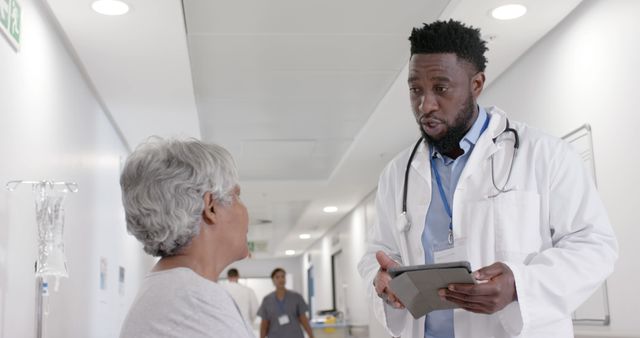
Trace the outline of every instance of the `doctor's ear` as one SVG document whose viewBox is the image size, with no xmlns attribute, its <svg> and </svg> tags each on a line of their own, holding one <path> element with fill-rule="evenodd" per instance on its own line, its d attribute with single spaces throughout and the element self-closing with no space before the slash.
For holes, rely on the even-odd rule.
<svg viewBox="0 0 640 338">
<path fill-rule="evenodd" d="M 483 89 L 485 80 L 485 76 L 484 72 L 481 71 L 472 76 L 471 81 L 471 88 L 472 95 L 476 98 L 479 96 Z"/>
<path fill-rule="evenodd" d="M 214 224 L 216 221 L 216 216 L 214 204 L 214 200 L 213 196 L 211 192 L 206 192 L 203 198 L 204 202 L 204 208 L 202 214 L 203 219 L 206 224 Z"/>
</svg>

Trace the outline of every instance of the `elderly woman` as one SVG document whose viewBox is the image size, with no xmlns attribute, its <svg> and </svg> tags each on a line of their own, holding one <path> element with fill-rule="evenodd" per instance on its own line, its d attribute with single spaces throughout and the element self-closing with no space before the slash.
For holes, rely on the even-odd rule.
<svg viewBox="0 0 640 338">
<path fill-rule="evenodd" d="M 147 254 L 161 257 L 143 282 L 122 327 L 120 337 L 254 337 L 251 328 L 247 326 L 229 294 L 216 282 L 220 273 L 227 265 L 248 255 L 246 236 L 248 229 L 248 217 L 246 208 L 241 201 L 236 167 L 229 153 L 221 147 L 194 140 L 183 141 L 154 139 L 138 147 L 128 158 L 122 173 L 120 181 L 128 231 L 142 243 Z"/>
</svg>

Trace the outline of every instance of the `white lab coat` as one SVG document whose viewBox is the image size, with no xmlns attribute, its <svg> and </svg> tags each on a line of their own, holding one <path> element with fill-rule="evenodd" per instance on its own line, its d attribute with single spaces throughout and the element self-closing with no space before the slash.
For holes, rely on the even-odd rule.
<svg viewBox="0 0 640 338">
<path fill-rule="evenodd" d="M 506 115 L 497 108 L 486 110 L 491 119 L 486 131 L 481 135 L 460 177 L 453 199 L 453 229 L 455 241 L 466 238 L 466 252 L 473 271 L 499 261 L 508 265 L 514 273 L 518 301 L 491 315 L 477 314 L 458 309 L 454 311 L 455 337 L 573 337 L 571 313 L 592 294 L 612 271 L 617 255 L 617 243 L 604 208 L 581 158 L 567 143 L 520 123 L 509 121 L 511 127 L 518 131 L 520 143 L 508 187 L 514 190 L 489 199 L 496 191 L 491 181 L 491 155 L 494 155 L 496 184 L 501 188 L 506 178 L 513 151 L 513 135 L 509 133 L 499 136 L 495 144 L 492 140 L 506 128 Z M 377 222 L 369 225 L 367 250 L 358 267 L 373 305 L 375 315 L 392 336 L 420 338 L 424 337 L 424 317 L 416 320 L 405 310 L 397 310 L 383 303 L 374 290 L 372 283 L 378 269 L 375 252 L 382 250 L 404 265 L 424 264 L 424 253 L 421 240 L 426 214 L 431 198 L 431 173 L 428 149 L 423 143 L 419 148 L 411 165 L 408 184 L 407 217 L 412 226 L 404 228 L 398 219 L 401 212 L 404 173 L 412 147 L 404 151 L 389 163 L 380 177 L 376 200 Z"/>
<path fill-rule="evenodd" d="M 238 307 L 241 314 L 247 323 L 249 327 L 253 327 L 259 307 L 257 297 L 253 289 L 237 282 L 228 281 L 222 285 L 231 296 Z"/>
</svg>

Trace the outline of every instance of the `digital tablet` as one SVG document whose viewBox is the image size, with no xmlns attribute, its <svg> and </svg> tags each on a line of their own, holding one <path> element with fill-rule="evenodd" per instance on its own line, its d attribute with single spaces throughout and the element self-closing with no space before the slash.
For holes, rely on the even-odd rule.
<svg viewBox="0 0 640 338">
<path fill-rule="evenodd" d="M 459 306 L 457 304 L 441 299 L 438 293 L 439 289 L 446 288 L 450 284 L 477 284 L 476 280 L 472 277 L 470 263 L 464 261 L 446 263 L 398 267 L 389 269 L 388 272 L 392 278 L 389 284 L 390 288 L 409 311 L 415 319 L 419 318 L 432 311 L 437 310 L 455 308 Z"/>
</svg>

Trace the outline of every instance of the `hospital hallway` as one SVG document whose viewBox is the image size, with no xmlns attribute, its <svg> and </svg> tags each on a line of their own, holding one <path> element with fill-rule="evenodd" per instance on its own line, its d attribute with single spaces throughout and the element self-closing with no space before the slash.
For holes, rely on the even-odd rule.
<svg viewBox="0 0 640 338">
<path fill-rule="evenodd" d="M 192 139 L 226 148 L 237 171 L 237 191 L 229 234 L 221 242 L 236 251 L 245 219 L 247 257 L 223 267 L 214 286 L 229 289 L 228 269 L 238 269 L 239 283 L 254 291 L 259 307 L 277 287 L 271 277 L 277 267 L 283 269 L 287 290 L 298 294 L 297 303 L 309 320 L 315 338 L 392 337 L 373 311 L 385 314 L 371 282 L 376 273 L 365 261 L 360 267 L 368 279 L 362 277 L 358 266 L 365 255 L 376 263 L 372 240 L 391 257 L 426 257 L 428 218 L 408 219 L 409 214 L 425 215 L 430 205 L 431 177 L 437 152 L 427 145 L 419 149 L 416 160 L 392 162 L 410 151 L 428 127 L 441 128 L 437 117 L 427 122 L 415 117 L 408 85 L 412 56 L 409 38 L 413 28 L 439 20 L 458 20 L 479 29 L 488 49 L 478 112 L 500 107 L 512 121 L 527 123 L 526 133 L 562 138 L 584 160 L 587 186 L 595 185 L 617 240 L 617 258 L 611 274 L 581 289 L 595 292 L 549 308 L 518 307 L 523 317 L 501 317 L 494 325 L 539 327 L 535 314 L 564 316 L 567 330 L 579 338 L 640 338 L 640 322 L 634 310 L 640 302 L 639 244 L 638 198 L 633 191 L 640 186 L 640 160 L 635 139 L 640 121 L 636 101 L 640 71 L 640 0 L 514 0 L 526 8 L 521 17 L 506 21 L 490 13 L 508 0 L 350 0 L 301 1 L 289 0 L 0 0 L 0 303 L 0 338 L 119 338 L 126 317 L 158 258 L 146 253 L 140 241 L 128 229 L 120 181 L 129 156 L 144 143 L 159 139 Z M 448 211 L 450 246 L 461 232 L 476 230 L 497 257 L 519 258 L 524 277 L 513 284 L 532 282 L 524 267 L 535 262 L 548 278 L 555 273 L 550 260 L 534 259 L 534 252 L 556 250 L 555 228 L 525 232 L 526 216 L 504 232 L 497 225 L 511 205 L 531 209 L 532 218 L 570 206 L 539 197 L 529 184 L 508 185 L 511 173 L 488 158 L 479 164 L 492 175 L 467 175 L 501 191 L 519 190 L 517 196 L 481 190 L 483 201 L 464 194 L 476 186 L 453 186 L 457 210 Z M 552 163 L 534 162 L 538 152 L 532 150 L 526 166 L 511 166 L 512 171 L 559 186 L 575 184 L 537 170 L 543 166 L 562 167 L 561 149 L 542 149 L 554 155 Z M 562 285 L 542 285 L 533 290 L 559 300 L 572 288 L 566 284 L 589 275 L 578 268 L 568 268 Z M 197 216 L 207 223 L 208 200 L 221 191 L 199 190 Z M 507 132 L 506 142 L 492 140 L 496 152 L 507 145 L 512 162 L 531 148 L 516 149 Z M 172 241 L 172 231 L 153 233 L 171 245 L 192 244 L 191 236 Z M 260 337 L 261 318 L 251 306 L 249 322 L 255 337 Z M 502 236 L 524 236 L 528 238 L 501 248 Z M 160 194 L 182 204 L 181 189 Z M 187 211 L 148 207 L 180 218 Z M 399 172 L 397 180 L 386 186 L 379 184 L 386 175 Z M 472 109 L 470 84 L 465 82 L 465 102 Z M 408 310 L 388 323 L 392 326 L 409 317 Z M 487 257 L 470 257 L 471 270 L 482 268 L 476 262 Z M 427 110 L 427 94 L 414 105 Z M 570 199 L 582 197 L 578 192 L 554 197 Z M 575 207 L 586 214 L 593 212 L 588 204 Z M 464 237 L 470 251 L 480 244 Z M 586 235 L 577 244 L 602 239 Z M 150 187 L 169 179 L 159 174 Z M 439 191 L 440 203 L 447 203 L 446 193 Z M 246 206 L 247 220 L 238 205 Z M 457 226 L 462 214 L 466 226 Z M 278 318 L 284 326 L 292 319 Z M 598 225 L 583 224 L 588 231 Z"/>
</svg>

